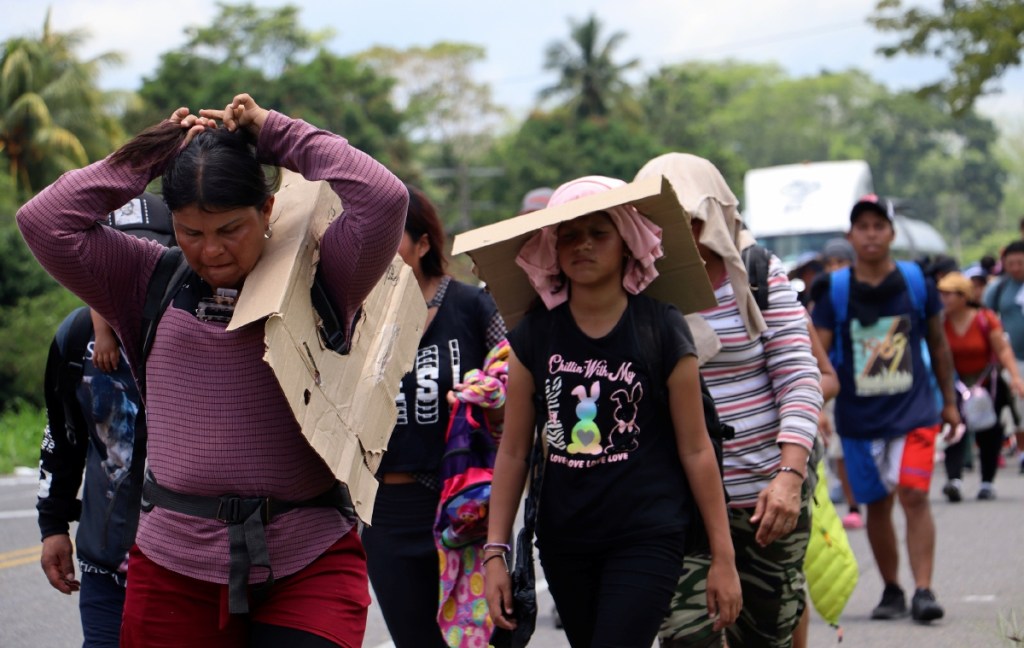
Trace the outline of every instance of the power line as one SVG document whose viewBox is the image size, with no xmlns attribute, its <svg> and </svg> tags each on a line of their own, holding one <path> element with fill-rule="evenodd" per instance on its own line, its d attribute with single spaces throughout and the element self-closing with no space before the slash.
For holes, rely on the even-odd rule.
<svg viewBox="0 0 1024 648">
<path fill-rule="evenodd" d="M 813 36 L 825 35 L 863 26 L 863 22 L 844 22 L 767 36 L 762 38 L 714 45 L 708 47 L 685 50 L 663 56 L 661 60 L 674 59 L 684 59 L 710 54 L 721 53 L 753 47 L 783 43 Z M 501 84 L 524 83 L 537 80 L 543 76 L 554 74 L 552 71 L 526 75 L 518 75 L 496 79 L 490 83 Z"/>
<path fill-rule="evenodd" d="M 777 34 L 759 39 L 722 44 L 699 49 L 686 50 L 667 56 L 672 58 L 696 56 L 725 51 L 786 42 L 812 36 L 824 35 L 863 26 L 862 22 L 852 23 L 843 23 L 811 28 L 804 30 Z"/>
</svg>

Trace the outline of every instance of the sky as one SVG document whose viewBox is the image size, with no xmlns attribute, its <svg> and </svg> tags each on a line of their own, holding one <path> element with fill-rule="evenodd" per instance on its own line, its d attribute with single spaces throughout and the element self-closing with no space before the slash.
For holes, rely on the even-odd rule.
<svg viewBox="0 0 1024 648">
<path fill-rule="evenodd" d="M 378 44 L 398 48 L 425 46 L 444 40 L 484 46 L 488 57 L 475 70 L 477 80 L 491 84 L 497 102 L 515 111 L 525 111 L 533 104 L 539 89 L 555 83 L 555 74 L 543 70 L 543 52 L 549 43 L 568 39 L 570 20 L 580 21 L 593 13 L 605 24 L 606 35 L 618 30 L 627 34 L 618 51 L 621 60 L 640 59 L 642 73 L 654 72 L 659 66 L 693 60 L 718 61 L 730 58 L 745 61 L 778 63 L 792 76 L 815 75 L 823 70 L 840 71 L 857 67 L 894 90 L 914 87 L 944 77 L 946 65 L 932 59 L 885 58 L 875 53 L 878 46 L 896 40 L 893 34 L 878 34 L 866 21 L 877 0 L 520 0 L 498 3 L 463 0 L 362 0 L 291 0 L 301 8 L 300 21 L 309 29 L 331 28 L 336 35 L 327 47 L 338 55 L 353 54 Z M 49 1 L 0 0 L 0 41 L 13 36 L 39 34 L 48 7 L 52 9 L 52 28 L 63 30 L 85 28 L 92 35 L 79 52 L 84 57 L 115 49 L 128 55 L 126 65 L 103 72 L 99 85 L 107 89 L 134 89 L 155 70 L 160 54 L 183 45 L 186 25 L 207 25 L 219 12 L 214 2 L 195 0 L 164 2 L 133 0 L 53 0 Z M 981 100 L 978 109 L 998 121 L 1016 120 L 1024 107 L 1024 73 L 1017 68 L 1001 80 L 1002 93 Z M 915 5 L 934 9 L 940 0 L 904 0 Z M 285 0 L 255 0 L 256 5 L 274 7 L 286 4 Z"/>
</svg>

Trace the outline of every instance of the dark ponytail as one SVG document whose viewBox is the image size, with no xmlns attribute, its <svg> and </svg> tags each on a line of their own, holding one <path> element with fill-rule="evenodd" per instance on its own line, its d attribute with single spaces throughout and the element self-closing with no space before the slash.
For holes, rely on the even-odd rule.
<svg viewBox="0 0 1024 648">
<path fill-rule="evenodd" d="M 406 218 L 405 229 L 415 243 L 425 234 L 429 245 L 427 253 L 421 258 L 421 270 L 426 277 L 439 277 L 445 274 L 447 262 L 444 252 L 446 242 L 443 228 L 434 206 L 421 190 L 411 185 L 406 185 L 409 195 L 409 205 Z"/>
<path fill-rule="evenodd" d="M 117 164 L 125 164 L 134 172 L 146 172 L 152 169 L 163 169 L 176 154 L 185 138 L 187 131 L 177 124 L 167 121 L 147 128 L 111 155 L 110 162 Z"/>
</svg>

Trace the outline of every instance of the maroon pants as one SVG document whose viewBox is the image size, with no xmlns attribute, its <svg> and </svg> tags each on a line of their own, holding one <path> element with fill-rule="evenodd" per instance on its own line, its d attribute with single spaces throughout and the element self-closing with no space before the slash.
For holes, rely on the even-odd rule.
<svg viewBox="0 0 1024 648">
<path fill-rule="evenodd" d="M 361 648 L 370 601 L 364 549 L 354 528 L 307 567 L 292 575 L 277 580 L 265 595 L 257 600 L 250 596 L 250 615 L 228 615 L 228 586 L 189 578 L 161 567 L 143 555 L 136 545 L 129 553 L 129 576 L 121 633 L 121 648 L 147 647 L 158 648 L 211 646 L 244 648 L 249 643 L 250 622 L 294 629 L 324 638 L 346 648 Z"/>
</svg>

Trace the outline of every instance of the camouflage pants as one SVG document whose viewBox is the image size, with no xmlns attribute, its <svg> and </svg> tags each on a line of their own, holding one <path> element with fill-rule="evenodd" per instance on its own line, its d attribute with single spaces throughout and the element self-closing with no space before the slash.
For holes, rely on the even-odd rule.
<svg viewBox="0 0 1024 648">
<path fill-rule="evenodd" d="M 767 547 L 760 547 L 755 541 L 756 527 L 749 522 L 754 509 L 730 509 L 730 524 L 743 596 L 743 607 L 737 622 L 723 632 L 713 632 L 713 622 L 707 612 L 706 589 L 710 555 L 688 556 L 684 558 L 683 572 L 673 596 L 670 613 L 663 623 L 659 635 L 661 648 L 700 647 L 720 647 L 727 638 L 729 647 L 764 648 L 790 648 L 792 641 L 792 633 L 802 614 L 806 603 L 804 575 L 802 569 L 810 532 L 809 491 L 805 484 L 802 510 L 795 530 Z"/>
</svg>

